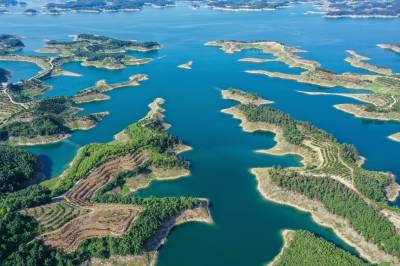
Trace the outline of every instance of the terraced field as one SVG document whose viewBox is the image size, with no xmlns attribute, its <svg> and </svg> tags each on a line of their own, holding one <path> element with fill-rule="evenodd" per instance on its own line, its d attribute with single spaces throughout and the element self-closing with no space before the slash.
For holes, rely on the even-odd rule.
<svg viewBox="0 0 400 266">
<path fill-rule="evenodd" d="M 322 142 L 314 140 L 312 144 L 320 149 L 323 160 L 321 166 L 317 170 L 318 173 L 335 175 L 343 177 L 351 180 L 352 176 L 352 171 L 350 167 L 342 159 L 341 152 L 339 147 L 326 142 Z"/>
<path fill-rule="evenodd" d="M 116 158 L 111 160 L 92 170 L 89 175 L 85 179 L 81 180 L 67 193 L 66 197 L 67 201 L 82 205 L 84 205 L 89 202 L 91 198 L 96 191 L 101 188 L 109 182 L 121 172 L 133 169 L 145 163 L 149 158 L 149 154 L 146 152 L 135 152 L 135 153 Z"/>
<path fill-rule="evenodd" d="M 43 235 L 41 237 L 45 245 L 62 250 L 67 253 L 74 252 L 82 241 L 86 239 L 95 238 L 106 236 L 118 236 L 124 233 L 134 219 L 140 213 L 140 208 L 136 206 L 126 205 L 114 205 L 98 204 L 90 208 L 91 209 L 90 213 L 78 217 L 67 223 L 59 229 Z"/>
<path fill-rule="evenodd" d="M 40 206 L 33 208 L 27 209 L 22 211 L 22 214 L 26 215 L 31 216 L 37 220 L 39 224 L 47 229 L 52 230 L 58 229 L 66 223 L 74 218 L 89 212 L 89 210 L 69 203 L 64 201 L 60 201 L 62 202 L 53 203 Z"/>
</svg>

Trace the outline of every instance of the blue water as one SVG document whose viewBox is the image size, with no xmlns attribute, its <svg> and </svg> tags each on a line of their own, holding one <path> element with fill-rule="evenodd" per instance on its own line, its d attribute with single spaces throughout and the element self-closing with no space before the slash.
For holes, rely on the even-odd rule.
<svg viewBox="0 0 400 266">
<path fill-rule="evenodd" d="M 26 148 L 42 157 L 46 163 L 48 176 L 53 177 L 61 173 L 72 159 L 79 147 L 92 142 L 107 142 L 113 139 L 113 135 L 145 115 L 148 110 L 147 105 L 156 97 L 165 97 L 166 120 L 174 126 L 169 130 L 194 148 L 182 156 L 192 162 L 191 176 L 172 181 L 155 182 L 147 189 L 140 192 L 140 196 L 190 195 L 209 198 L 212 204 L 211 209 L 215 225 L 193 223 L 180 226 L 173 231 L 160 252 L 159 265 L 261 265 L 275 257 L 282 245 L 280 230 L 288 228 L 303 228 L 319 234 L 352 252 L 355 251 L 346 245 L 329 230 L 318 225 L 306 214 L 285 206 L 274 204 L 263 199 L 256 189 L 255 177 L 249 173 L 249 168 L 275 165 L 288 166 L 300 165 L 296 156 L 279 157 L 256 154 L 253 150 L 273 147 L 273 134 L 263 133 L 243 133 L 237 121 L 219 111 L 235 103 L 220 98 L 220 88 L 233 87 L 256 92 L 263 97 L 274 101 L 273 106 L 291 114 L 295 118 L 309 121 L 333 134 L 340 141 L 354 144 L 367 159 L 365 166 L 370 169 L 390 171 L 399 176 L 400 170 L 398 155 L 400 144 L 387 139 L 388 135 L 400 131 L 400 124 L 358 119 L 334 109 L 333 104 L 357 102 L 343 97 L 303 95 L 296 90 L 337 92 L 346 90 L 340 88 L 324 89 L 289 81 L 247 74 L 243 71 L 250 69 L 262 69 L 298 74 L 299 69 L 291 69 L 280 63 L 251 64 L 237 62 L 242 57 L 256 56 L 253 51 L 227 55 L 215 48 L 202 46 L 209 40 L 276 40 L 308 51 L 303 57 L 320 61 L 324 67 L 339 72 L 356 71 L 343 60 L 346 56 L 345 50 L 352 49 L 372 58 L 374 63 L 385 64 L 399 71 L 400 56 L 376 47 L 377 43 L 396 42 L 395 36 L 400 36 L 400 20 L 331 20 L 303 14 L 311 8 L 305 5 L 273 12 L 253 13 L 227 13 L 203 9 L 194 11 L 183 5 L 176 8 L 162 9 L 146 9 L 141 13 L 77 14 L 58 16 L 0 16 L 0 31 L 24 36 L 27 46 L 23 53 L 32 53 L 43 45 L 45 39 L 68 39 L 68 35 L 80 33 L 93 33 L 125 39 L 152 40 L 163 43 L 161 51 L 143 55 L 156 59 L 149 64 L 113 71 L 82 67 L 77 63 L 66 64 L 64 69 L 82 74 L 82 77 L 56 77 L 46 82 L 54 88 L 44 96 L 71 95 L 103 78 L 111 83 L 123 81 L 133 74 L 142 73 L 148 74 L 150 79 L 138 86 L 119 89 L 109 93 L 110 101 L 84 104 L 85 112 L 109 111 L 110 115 L 92 130 L 75 132 L 69 140 L 58 144 Z M 193 59 L 193 71 L 183 71 L 176 66 Z"/>
</svg>

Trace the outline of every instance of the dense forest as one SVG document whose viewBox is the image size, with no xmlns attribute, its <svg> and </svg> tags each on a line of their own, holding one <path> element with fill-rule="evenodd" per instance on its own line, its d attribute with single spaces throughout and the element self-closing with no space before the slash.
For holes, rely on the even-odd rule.
<svg viewBox="0 0 400 266">
<path fill-rule="evenodd" d="M 36 157 L 32 154 L 28 152 L 6 145 L 0 145 L 0 193 L 11 192 L 15 191 L 22 188 L 27 182 L 33 178 L 35 173 L 38 168 L 38 163 Z"/>
<path fill-rule="evenodd" d="M 0 136 L 2 141 L 7 141 L 10 137 L 14 137 L 33 138 L 40 136 L 47 136 L 61 134 L 66 134 L 71 131 L 65 126 L 64 126 L 62 118 L 52 115 L 44 115 L 33 118 L 30 122 L 21 121 L 13 122 L 1 128 L 0 129 Z"/>
<path fill-rule="evenodd" d="M 364 266 L 371 265 L 341 249 L 330 242 L 307 231 L 299 230 L 300 231 L 289 232 L 289 242 L 287 247 L 284 247 L 284 249 L 278 260 L 273 263 L 273 266 L 282 266 L 295 265 L 299 266 L 322 265 L 359 266 Z"/>
</svg>

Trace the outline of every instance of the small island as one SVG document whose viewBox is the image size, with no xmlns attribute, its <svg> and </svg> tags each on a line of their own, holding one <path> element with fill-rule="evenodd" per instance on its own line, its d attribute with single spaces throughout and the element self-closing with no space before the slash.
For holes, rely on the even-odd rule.
<svg viewBox="0 0 400 266">
<path fill-rule="evenodd" d="M 332 243 L 310 232 L 302 230 L 295 231 L 291 230 L 284 230 L 282 234 L 284 241 L 284 246 L 280 253 L 273 261 L 268 264 L 268 266 L 293 265 L 346 265 L 363 266 L 372 265 L 341 249 Z"/>
<path fill-rule="evenodd" d="M 1 259 L 8 265 L 16 261 L 25 262 L 34 260 L 38 265 L 45 263 L 57 264 L 61 263 L 78 265 L 85 262 L 129 260 L 141 261 L 151 265 L 156 261 L 158 250 L 173 227 L 186 222 L 197 222 L 212 223 L 208 208 L 208 200 L 188 197 L 140 198 L 134 196 L 133 192 L 148 186 L 152 180 L 163 180 L 189 175 L 189 163 L 177 155 L 188 149 L 181 141 L 166 131 L 162 105 L 165 100 L 158 98 L 149 105 L 151 109 L 146 117 L 131 125 L 115 136 L 115 140 L 108 143 L 93 143 L 81 148 L 70 165 L 61 176 L 18 190 L 0 196 L 0 206 L 12 224 L 21 220 L 25 223 L 23 229 L 31 231 L 18 240 L 19 249 L 12 249 L 12 244 L 5 246 L 6 252 L 1 254 Z M 7 221 L 0 219 L 2 226 Z M 10 237 L 14 233 L 9 231 Z"/>
<path fill-rule="evenodd" d="M 400 229 L 398 209 L 390 207 L 386 202 L 397 199 L 400 189 L 392 174 L 383 172 L 372 171 L 362 168 L 363 159 L 353 145 L 340 143 L 330 134 L 306 122 L 295 120 L 288 115 L 272 108 L 250 104 L 243 102 L 238 105 L 221 111 L 241 120 L 241 126 L 246 132 L 266 131 L 275 133 L 276 146 L 268 150 L 259 150 L 258 152 L 274 155 L 284 155 L 293 154 L 302 156 L 303 166 L 284 169 L 279 167 L 267 168 L 255 168 L 250 171 L 257 177 L 258 189 L 266 199 L 279 203 L 289 205 L 312 214 L 313 219 L 317 222 L 334 230 L 336 234 L 350 245 L 356 248 L 362 257 L 373 263 L 390 262 L 397 265 L 400 261 L 400 254 L 396 248 L 400 243 L 400 236 L 397 231 Z"/>
<path fill-rule="evenodd" d="M 383 49 L 391 50 L 392 51 L 396 53 L 400 53 L 400 45 L 398 44 L 378 44 L 377 46 Z"/>
<path fill-rule="evenodd" d="M 396 133 L 395 133 L 389 136 L 388 138 L 394 141 L 399 142 L 400 142 L 400 132 Z"/>
<path fill-rule="evenodd" d="M 179 68 L 187 70 L 191 70 L 192 68 L 193 61 L 187 61 L 189 62 L 179 65 L 178 68 Z"/>
</svg>

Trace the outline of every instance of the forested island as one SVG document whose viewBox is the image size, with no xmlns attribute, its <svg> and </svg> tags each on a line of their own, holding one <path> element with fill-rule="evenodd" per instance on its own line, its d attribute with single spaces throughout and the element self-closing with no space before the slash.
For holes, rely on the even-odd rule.
<svg viewBox="0 0 400 266">
<path fill-rule="evenodd" d="M 247 73 L 253 74 L 264 75 L 270 77 L 293 80 L 317 86 L 330 88 L 335 87 L 341 87 L 351 89 L 359 89 L 368 90 L 372 92 L 368 94 L 342 93 L 302 92 L 311 95 L 336 95 L 356 99 L 366 104 L 340 104 L 333 106 L 340 110 L 351 114 L 357 117 L 377 120 L 392 121 L 400 121 L 400 75 L 385 67 L 375 66 L 366 62 L 370 59 L 351 50 L 346 51 L 351 55 L 344 60 L 350 63 L 353 67 L 360 68 L 371 72 L 367 74 L 346 73 L 339 74 L 323 68 L 319 62 L 305 59 L 298 55 L 298 54 L 304 51 L 277 42 L 269 41 L 246 42 L 230 41 L 215 41 L 206 43 L 206 45 L 220 47 L 220 49 L 227 53 L 232 53 L 239 52 L 246 49 L 255 49 L 274 56 L 274 59 L 269 59 L 265 62 L 275 61 L 282 62 L 293 68 L 299 68 L 304 71 L 299 74 L 289 74 L 277 72 L 272 72 L 264 70 L 248 70 Z M 246 60 L 248 62 L 254 62 L 254 60 L 250 61 Z"/>
<path fill-rule="evenodd" d="M 310 212 L 315 220 L 322 225 L 332 228 L 338 236 L 357 249 L 361 256 L 373 263 L 389 262 L 395 264 L 400 264 L 400 255 L 398 247 L 400 243 L 399 225 L 400 216 L 398 208 L 390 207 L 387 201 L 396 199 L 400 190 L 400 186 L 396 183 L 393 174 L 367 170 L 361 167 L 363 160 L 353 145 L 340 143 L 330 134 L 306 122 L 295 120 L 288 115 L 278 110 L 260 105 L 253 104 L 248 101 L 222 111 L 241 120 L 242 129 L 249 132 L 260 131 L 266 131 L 275 133 L 276 146 L 271 149 L 258 151 L 274 155 L 296 154 L 302 157 L 303 167 L 282 169 L 278 167 L 268 168 L 253 168 L 251 172 L 257 176 L 258 188 L 264 197 L 275 202 L 289 205 L 304 211 Z"/>
<path fill-rule="evenodd" d="M 138 198 L 131 194 L 148 185 L 154 179 L 176 178 L 189 174 L 189 163 L 180 158 L 177 154 L 188 149 L 181 141 L 167 132 L 162 109 L 163 99 L 158 98 L 150 104 L 151 110 L 145 118 L 131 125 L 116 136 L 115 140 L 109 143 L 93 143 L 81 148 L 71 164 L 60 177 L 48 180 L 36 185 L 25 186 L 21 185 L 37 171 L 35 157 L 29 153 L 6 146 L 0 146 L 9 152 L 1 158 L 0 171 L 8 177 L 2 183 L 0 198 L 0 214 L 1 246 L 0 259 L 4 265 L 76 265 L 86 262 L 93 265 L 109 260 L 115 263 L 119 260 L 148 265 L 153 264 L 157 257 L 157 250 L 173 226 L 186 222 L 197 221 L 211 223 L 207 200 L 187 197 L 173 198 Z M 8 164 L 12 160 L 20 156 L 16 167 Z"/>
</svg>

